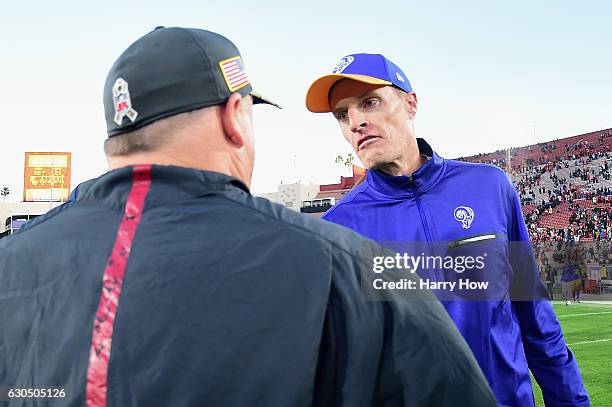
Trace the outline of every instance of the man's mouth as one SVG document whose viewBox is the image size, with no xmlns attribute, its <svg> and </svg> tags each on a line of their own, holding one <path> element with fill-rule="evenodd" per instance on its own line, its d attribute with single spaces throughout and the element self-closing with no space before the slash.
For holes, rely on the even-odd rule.
<svg viewBox="0 0 612 407">
<path fill-rule="evenodd" d="M 381 138 L 377 136 L 365 136 L 358 140 L 358 142 L 357 149 L 360 150 L 375 142 L 377 142 L 375 141 Z"/>
</svg>

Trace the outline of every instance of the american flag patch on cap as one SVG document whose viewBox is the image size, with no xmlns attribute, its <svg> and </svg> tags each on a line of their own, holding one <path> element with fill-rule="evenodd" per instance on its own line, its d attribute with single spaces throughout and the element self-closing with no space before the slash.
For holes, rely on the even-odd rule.
<svg viewBox="0 0 612 407">
<path fill-rule="evenodd" d="M 249 80 L 240 56 L 236 56 L 219 62 L 220 67 L 224 77 L 226 83 L 231 93 L 249 84 Z"/>
</svg>

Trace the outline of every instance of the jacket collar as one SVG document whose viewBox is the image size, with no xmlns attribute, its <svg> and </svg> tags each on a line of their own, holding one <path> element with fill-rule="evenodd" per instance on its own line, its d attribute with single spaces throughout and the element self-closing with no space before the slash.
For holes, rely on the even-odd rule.
<svg viewBox="0 0 612 407">
<path fill-rule="evenodd" d="M 428 143 L 423 138 L 417 138 L 417 142 L 420 154 L 426 155 L 431 158 L 410 176 L 393 176 L 378 170 L 367 170 L 367 182 L 373 189 L 382 194 L 391 197 L 408 197 L 416 195 L 421 195 L 426 192 L 439 182 L 444 173 L 446 166 L 446 160 L 435 153 Z"/>
<path fill-rule="evenodd" d="M 173 166 L 152 165 L 151 172 L 152 184 L 149 195 L 157 205 L 177 200 L 217 193 L 250 193 L 246 185 L 236 178 L 220 173 L 189 168 Z M 105 201 L 112 204 L 122 204 L 130 189 L 133 177 L 133 166 L 127 166 L 109 172 L 93 180 L 87 181 L 79 186 L 77 201 L 84 201 L 88 200 Z"/>
</svg>

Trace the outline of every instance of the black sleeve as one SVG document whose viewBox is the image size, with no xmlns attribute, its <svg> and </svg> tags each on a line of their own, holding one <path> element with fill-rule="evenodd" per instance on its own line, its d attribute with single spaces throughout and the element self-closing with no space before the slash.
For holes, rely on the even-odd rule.
<svg viewBox="0 0 612 407">
<path fill-rule="evenodd" d="M 333 350 L 333 358 L 326 358 L 333 366 L 328 366 L 329 372 L 333 372 L 334 378 L 327 383 L 331 387 L 335 386 L 335 400 L 329 405 L 416 406 L 497 406 L 496 401 L 469 348 L 442 306 L 429 290 L 387 290 L 376 293 L 378 300 L 369 293 L 373 277 L 371 256 L 383 253 L 380 248 L 368 248 L 359 258 L 344 253 L 337 255 L 333 273 L 326 331 L 332 331 L 325 334 L 326 350 Z M 407 271 L 386 271 L 375 276 L 389 280 L 409 279 L 418 282 L 418 276 Z M 386 255 L 395 255 L 385 250 Z"/>
<path fill-rule="evenodd" d="M 483 374 L 480 369 L 469 348 L 439 302 L 432 296 L 428 299 L 407 301 L 399 298 L 384 303 L 385 311 L 385 336 L 377 387 L 377 396 L 381 399 L 375 405 L 388 406 L 404 406 L 411 405 L 434 406 L 497 406 L 496 401 Z M 400 401 L 398 394 L 403 395 Z"/>
</svg>

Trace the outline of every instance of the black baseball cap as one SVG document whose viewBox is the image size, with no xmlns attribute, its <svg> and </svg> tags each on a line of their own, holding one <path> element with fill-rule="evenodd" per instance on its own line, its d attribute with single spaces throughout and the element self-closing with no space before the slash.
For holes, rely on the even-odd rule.
<svg viewBox="0 0 612 407">
<path fill-rule="evenodd" d="M 236 46 L 228 39 L 216 33 L 200 29 L 173 27 L 157 27 L 156 29 L 137 40 L 124 51 L 115 62 L 107 76 L 104 88 L 104 103 L 108 137 L 132 131 L 163 118 L 201 108 L 224 103 L 232 93 L 236 92 L 244 96 L 250 93 L 254 104 L 263 103 L 280 106 L 253 91 L 243 60 Z"/>
</svg>

